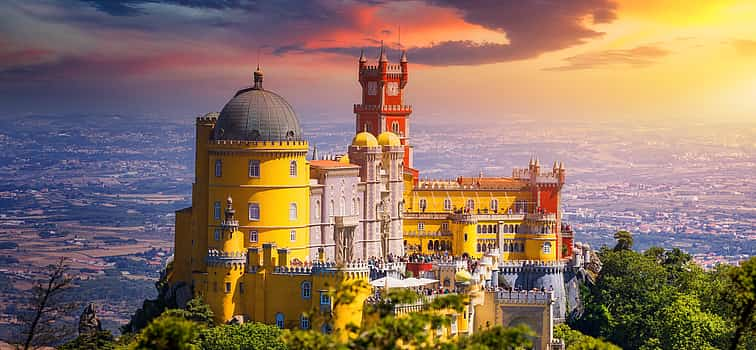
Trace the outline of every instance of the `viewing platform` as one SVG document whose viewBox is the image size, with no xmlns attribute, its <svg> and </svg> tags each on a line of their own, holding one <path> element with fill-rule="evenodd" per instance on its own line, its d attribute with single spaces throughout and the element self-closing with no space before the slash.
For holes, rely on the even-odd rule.
<svg viewBox="0 0 756 350">
<path fill-rule="evenodd" d="M 516 304 L 543 305 L 547 305 L 555 301 L 554 292 L 552 291 L 495 291 L 495 300 L 497 303 Z"/>
<path fill-rule="evenodd" d="M 354 104 L 353 109 L 354 113 L 371 112 L 378 112 L 388 114 L 396 113 L 397 114 L 408 114 L 412 113 L 412 105 L 372 105 Z"/>
</svg>

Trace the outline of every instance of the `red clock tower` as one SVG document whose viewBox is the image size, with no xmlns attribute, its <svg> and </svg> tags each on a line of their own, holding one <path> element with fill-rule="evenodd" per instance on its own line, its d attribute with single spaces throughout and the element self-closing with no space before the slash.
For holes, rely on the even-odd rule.
<svg viewBox="0 0 756 350">
<path fill-rule="evenodd" d="M 414 174 L 412 148 L 410 144 L 409 117 L 412 112 L 412 107 L 405 104 L 403 93 L 408 79 L 407 59 L 406 52 L 403 50 L 399 64 L 389 64 L 382 44 L 377 65 L 368 65 L 363 51 L 359 59 L 359 82 L 362 88 L 362 103 L 354 105 L 354 112 L 356 116 L 356 133 L 367 131 L 376 136 L 385 131 L 390 131 L 398 135 L 405 148 L 404 161 L 404 168 Z"/>
</svg>

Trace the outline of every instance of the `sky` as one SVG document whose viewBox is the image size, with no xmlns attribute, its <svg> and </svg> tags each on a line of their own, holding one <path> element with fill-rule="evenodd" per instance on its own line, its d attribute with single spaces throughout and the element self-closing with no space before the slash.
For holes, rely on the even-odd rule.
<svg viewBox="0 0 756 350">
<path fill-rule="evenodd" d="M 756 122 L 756 1 L 748 0 L 591 0 L 475 1 L 433 0 L 411 1 L 374 0 L 258 1 L 230 0 L 70 0 L 52 1 L 8 0 L 0 1 L 0 116 L 15 117 L 32 114 L 118 114 L 190 119 L 211 111 L 219 111 L 238 88 L 251 84 L 252 73 L 259 62 L 265 74 L 265 87 L 286 97 L 303 120 L 353 121 L 352 104 L 359 103 L 357 60 L 361 49 L 374 62 L 382 40 L 392 61 L 398 61 L 400 49 L 407 49 L 411 72 L 405 94 L 416 119 L 456 123 L 485 122 L 512 118 L 537 120 L 574 119 L 602 121 L 700 121 L 704 120 Z"/>
</svg>

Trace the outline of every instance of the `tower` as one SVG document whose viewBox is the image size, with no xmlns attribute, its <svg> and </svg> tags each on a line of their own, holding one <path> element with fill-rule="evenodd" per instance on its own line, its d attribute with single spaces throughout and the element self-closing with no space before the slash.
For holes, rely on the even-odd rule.
<svg viewBox="0 0 756 350">
<path fill-rule="evenodd" d="M 406 51 L 402 51 L 399 64 L 390 64 L 382 44 L 377 65 L 369 65 L 363 51 L 359 59 L 359 75 L 358 80 L 362 88 L 362 103 L 354 105 L 354 112 L 356 116 L 356 133 L 366 131 L 376 136 L 386 131 L 390 131 L 399 136 L 402 145 L 404 149 L 403 168 L 413 168 L 412 146 L 410 144 L 410 132 L 409 117 L 412 112 L 412 106 L 405 104 L 404 89 L 408 80 L 408 63 Z"/>
</svg>

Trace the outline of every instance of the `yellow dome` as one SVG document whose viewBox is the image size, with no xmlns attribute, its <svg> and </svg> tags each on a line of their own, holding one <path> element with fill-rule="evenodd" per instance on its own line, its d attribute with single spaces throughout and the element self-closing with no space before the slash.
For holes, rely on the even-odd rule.
<svg viewBox="0 0 756 350">
<path fill-rule="evenodd" d="M 455 273 L 455 281 L 458 282 L 469 282 L 472 278 L 471 274 L 465 270 L 461 270 Z"/>
<path fill-rule="evenodd" d="M 394 147 L 397 146 L 401 146 L 401 142 L 398 136 L 391 132 L 387 131 L 382 133 L 378 136 L 378 144 L 382 145 L 383 146 L 390 146 Z"/>
<path fill-rule="evenodd" d="M 367 147 L 376 147 L 379 145 L 378 142 L 374 136 L 368 132 L 360 132 L 353 138 L 352 142 L 352 146 Z"/>
<path fill-rule="evenodd" d="M 339 160 L 340 163 L 349 164 L 350 162 L 348 154 L 344 154 Z"/>
</svg>

